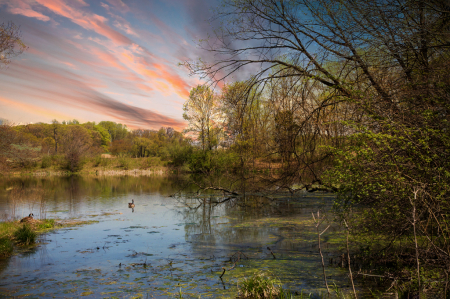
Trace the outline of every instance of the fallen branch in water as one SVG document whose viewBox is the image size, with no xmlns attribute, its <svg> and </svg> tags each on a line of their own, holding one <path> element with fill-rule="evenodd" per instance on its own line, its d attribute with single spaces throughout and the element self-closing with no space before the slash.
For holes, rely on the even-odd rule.
<svg viewBox="0 0 450 299">
<path fill-rule="evenodd" d="M 276 257 L 270 248 L 271 247 L 267 247 L 268 251 L 269 250 L 272 255 L 275 260 L 276 258 Z"/>
<path fill-rule="evenodd" d="M 240 261 L 241 257 L 241 255 L 247 259 L 249 258 L 243 253 L 244 252 L 238 251 L 230 257 L 230 261 L 233 262 L 233 258 L 236 256 L 237 256 L 235 260 L 234 261 L 233 265 L 228 269 L 227 270 L 229 271 L 235 268 L 236 264 Z M 226 269 L 223 267 L 221 268 L 224 270 L 220 278 L 225 274 Z"/>
<path fill-rule="evenodd" d="M 220 276 L 220 279 L 222 279 L 223 275 L 224 275 L 226 271 L 227 270 L 223 267 L 222 266 L 223 272 Z"/>
<path fill-rule="evenodd" d="M 220 191 L 227 193 L 232 195 L 239 196 L 239 193 L 238 193 L 234 191 L 229 190 L 225 188 L 219 187 L 211 187 L 213 186 L 207 187 L 200 187 L 197 183 L 196 185 L 200 188 L 197 192 L 197 195 L 199 195 L 201 191 L 211 190 Z"/>
</svg>

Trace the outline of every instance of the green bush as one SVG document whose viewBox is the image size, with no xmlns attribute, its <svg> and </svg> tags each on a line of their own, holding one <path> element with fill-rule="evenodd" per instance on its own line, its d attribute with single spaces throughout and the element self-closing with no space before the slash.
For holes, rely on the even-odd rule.
<svg viewBox="0 0 450 299">
<path fill-rule="evenodd" d="M 93 166 L 96 167 L 97 167 L 101 164 L 102 160 L 101 156 L 96 156 L 93 160 Z"/>
<path fill-rule="evenodd" d="M 192 172 L 199 173 L 208 173 L 213 172 L 234 171 L 236 167 L 238 161 L 238 157 L 233 153 L 220 150 L 214 151 L 205 151 L 197 150 L 192 152 L 188 159 L 188 165 Z"/>
<path fill-rule="evenodd" d="M 183 166 L 189 159 L 193 152 L 193 150 L 192 146 L 188 145 L 188 146 L 175 145 L 173 146 L 172 146 L 167 149 L 169 157 L 171 161 L 169 164 L 170 166 L 179 167 Z"/>
<path fill-rule="evenodd" d="M 17 242 L 22 245 L 29 245 L 35 243 L 37 235 L 36 232 L 31 229 L 30 225 L 26 224 L 25 224 L 20 228 L 14 232 L 14 237 Z"/>
<path fill-rule="evenodd" d="M 130 167 L 131 162 L 129 158 L 122 157 L 118 159 L 119 163 L 119 166 L 125 168 L 123 169 L 128 170 Z"/>
<path fill-rule="evenodd" d="M 41 164 L 41 168 L 47 168 L 51 166 L 52 164 L 52 158 L 48 155 L 46 155 L 42 157 Z"/>
</svg>

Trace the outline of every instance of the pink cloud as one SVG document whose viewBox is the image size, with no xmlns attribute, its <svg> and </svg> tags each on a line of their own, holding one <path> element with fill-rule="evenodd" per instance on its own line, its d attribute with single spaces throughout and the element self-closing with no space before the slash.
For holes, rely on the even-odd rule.
<svg viewBox="0 0 450 299">
<path fill-rule="evenodd" d="M 122 71 L 126 71 L 127 70 L 114 55 L 106 51 L 101 50 L 93 47 L 91 51 L 94 54 L 101 60 L 106 63 L 106 65 L 117 69 Z"/>
<path fill-rule="evenodd" d="M 69 19 L 74 23 L 88 30 L 91 30 L 109 39 L 118 44 L 131 44 L 132 42 L 130 39 L 112 28 L 106 24 L 107 19 L 105 17 L 92 13 L 87 12 L 83 12 L 78 8 L 74 8 L 65 3 L 63 0 L 34 0 L 43 6 L 47 8 L 53 12 Z"/>
<path fill-rule="evenodd" d="M 49 17 L 33 9 L 30 4 L 22 0 L 16 0 L 14 1 L 0 1 L 0 4 L 7 4 L 9 12 L 13 14 L 18 14 L 23 15 L 29 17 L 38 19 L 42 21 L 49 21 L 50 19 Z"/>
</svg>

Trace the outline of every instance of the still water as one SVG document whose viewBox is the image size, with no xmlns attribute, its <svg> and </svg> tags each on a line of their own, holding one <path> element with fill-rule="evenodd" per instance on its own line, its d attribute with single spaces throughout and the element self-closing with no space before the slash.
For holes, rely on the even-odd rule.
<svg viewBox="0 0 450 299">
<path fill-rule="evenodd" d="M 38 247 L 5 260 L 0 260 L 0 297 L 24 296 L 39 298 L 69 298 L 73 297 L 100 298 L 176 298 L 181 290 L 184 298 L 236 298 L 238 281 L 258 270 L 268 271 L 294 292 L 312 293 L 319 297 L 325 292 L 321 260 L 318 254 L 317 234 L 311 214 L 319 209 L 324 213 L 331 208 L 333 197 L 324 193 L 311 194 L 307 193 L 298 194 L 295 198 L 287 196 L 274 201 L 262 198 L 230 199 L 205 194 L 194 196 L 187 190 L 174 197 L 170 197 L 181 187 L 181 179 L 177 177 L 151 176 L 93 177 L 72 177 L 18 178 L 4 179 L 0 184 L 0 219 L 20 218 L 32 213 L 38 218 L 93 220 L 91 224 L 57 229 L 40 237 Z M 332 226 L 322 237 L 328 282 L 346 289 L 349 283 L 346 271 L 329 265 L 329 260 L 335 256 L 341 234 L 336 226 Z M 135 209 L 127 207 L 133 198 L 135 203 Z M 224 267 L 227 271 L 220 280 Z"/>
</svg>

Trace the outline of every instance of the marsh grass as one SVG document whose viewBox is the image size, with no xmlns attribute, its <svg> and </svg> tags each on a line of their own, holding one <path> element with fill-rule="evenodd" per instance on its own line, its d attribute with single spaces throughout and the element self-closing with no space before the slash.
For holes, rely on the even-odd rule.
<svg viewBox="0 0 450 299">
<path fill-rule="evenodd" d="M 5 257 L 11 255 L 13 251 L 13 244 L 11 240 L 7 237 L 0 237 L 0 257 Z"/>
<path fill-rule="evenodd" d="M 287 295 L 282 290 L 281 285 L 281 281 L 266 274 L 262 272 L 255 272 L 251 277 L 245 278 L 238 283 L 239 294 L 238 298 L 266 299 L 272 299 L 279 298 L 280 294 Z M 290 297 L 280 297 L 282 298 L 288 298 Z"/>
<path fill-rule="evenodd" d="M 21 245 L 30 245 L 35 243 L 37 236 L 37 235 L 36 231 L 32 229 L 31 225 L 27 224 L 23 224 L 20 228 L 15 231 L 13 235 L 16 242 Z"/>
</svg>

